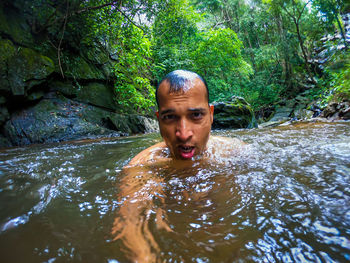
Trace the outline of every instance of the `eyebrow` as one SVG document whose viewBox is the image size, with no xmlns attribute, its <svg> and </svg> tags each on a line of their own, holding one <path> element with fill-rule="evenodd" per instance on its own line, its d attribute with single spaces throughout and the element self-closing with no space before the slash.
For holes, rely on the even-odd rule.
<svg viewBox="0 0 350 263">
<path fill-rule="evenodd" d="M 164 110 L 160 112 L 160 115 L 162 115 L 175 112 L 175 109 L 166 109 L 168 110 Z"/>
<path fill-rule="evenodd" d="M 162 111 L 161 110 L 160 115 L 164 115 L 169 113 L 173 113 L 177 111 L 174 109 L 167 109 Z M 205 110 L 205 108 L 189 108 L 188 111 L 193 112 L 204 112 Z"/>
<path fill-rule="evenodd" d="M 206 110 L 205 108 L 189 108 L 188 111 L 195 112 L 202 112 Z"/>
</svg>

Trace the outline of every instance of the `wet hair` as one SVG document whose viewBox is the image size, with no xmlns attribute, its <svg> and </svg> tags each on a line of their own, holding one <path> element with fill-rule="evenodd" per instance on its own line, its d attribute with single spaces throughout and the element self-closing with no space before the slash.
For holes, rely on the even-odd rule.
<svg viewBox="0 0 350 263">
<path fill-rule="evenodd" d="M 165 81 L 167 81 L 170 85 L 169 93 L 176 93 L 185 92 L 188 90 L 187 86 L 189 85 L 197 79 L 199 79 L 204 83 L 207 93 L 207 100 L 209 105 L 209 92 L 207 84 L 205 80 L 198 74 L 194 72 L 186 70 L 176 70 L 167 74 L 159 83 L 156 88 L 156 100 L 158 108 L 159 108 L 158 91 L 160 85 Z"/>
</svg>

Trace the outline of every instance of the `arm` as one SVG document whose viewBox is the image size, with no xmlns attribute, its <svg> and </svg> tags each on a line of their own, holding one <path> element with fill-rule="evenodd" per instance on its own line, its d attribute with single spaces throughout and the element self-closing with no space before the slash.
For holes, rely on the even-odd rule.
<svg viewBox="0 0 350 263">
<path fill-rule="evenodd" d="M 164 204 L 163 179 L 158 174 L 151 170 L 151 167 L 144 164 L 145 160 L 151 159 L 152 152 L 161 145 L 157 144 L 145 150 L 132 159 L 128 166 L 123 169 L 124 176 L 120 183 L 120 192 L 117 199 L 122 202 L 116 218 L 113 225 L 112 234 L 115 240 L 121 240 L 123 244 L 127 249 L 128 255 L 133 261 L 142 262 L 152 262 L 156 261 L 156 254 L 160 250 L 152 234 L 149 229 L 149 219 L 152 211 L 156 211 L 156 216 L 157 228 L 171 231 L 170 227 L 166 224 L 165 213 L 162 208 L 156 205 L 154 201 L 157 200 Z"/>
</svg>

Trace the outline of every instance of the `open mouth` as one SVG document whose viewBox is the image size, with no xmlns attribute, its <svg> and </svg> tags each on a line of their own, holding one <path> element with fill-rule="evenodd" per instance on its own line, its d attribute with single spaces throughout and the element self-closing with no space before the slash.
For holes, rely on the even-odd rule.
<svg viewBox="0 0 350 263">
<path fill-rule="evenodd" d="M 179 152 L 182 158 L 187 159 L 189 159 L 193 157 L 194 156 L 195 148 L 196 147 L 190 146 L 180 146 L 178 147 L 179 151 Z"/>
</svg>

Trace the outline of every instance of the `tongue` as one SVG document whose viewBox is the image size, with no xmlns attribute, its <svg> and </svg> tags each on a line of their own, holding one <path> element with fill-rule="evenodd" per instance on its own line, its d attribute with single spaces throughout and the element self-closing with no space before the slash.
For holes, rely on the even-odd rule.
<svg viewBox="0 0 350 263">
<path fill-rule="evenodd" d="M 189 150 L 181 149 L 180 148 L 180 153 L 181 157 L 185 159 L 189 159 L 193 157 L 195 149 L 193 148 Z"/>
</svg>

